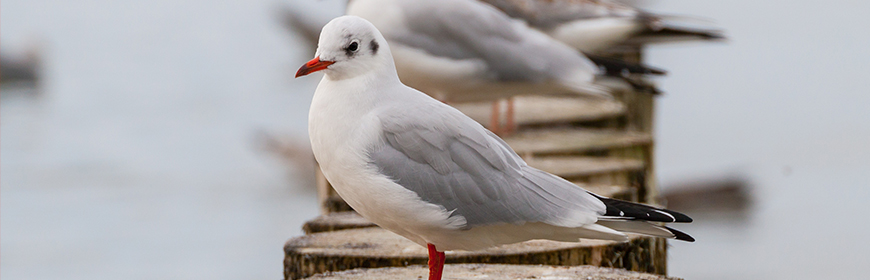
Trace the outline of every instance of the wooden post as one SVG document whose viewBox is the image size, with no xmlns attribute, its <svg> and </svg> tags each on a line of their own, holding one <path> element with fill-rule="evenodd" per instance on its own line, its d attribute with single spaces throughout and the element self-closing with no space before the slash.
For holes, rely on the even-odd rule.
<svg viewBox="0 0 870 280">
<path fill-rule="evenodd" d="M 521 265 L 506 265 L 466 264 L 447 264 L 444 269 L 444 279 L 472 279 L 505 280 L 535 279 L 596 280 L 680 280 L 679 278 L 675 278 L 652 274 L 633 272 L 624 270 L 591 266 L 569 266 Z M 351 280 L 410 279 L 426 279 L 429 269 L 425 266 L 408 266 L 397 268 L 358 269 L 326 274 L 320 274 L 304 279 L 313 280 Z"/>
<path fill-rule="evenodd" d="M 291 239 L 285 246 L 285 279 L 298 279 L 329 271 L 339 271 L 358 268 L 399 267 L 425 264 L 428 258 L 425 248 L 389 231 L 375 227 L 318 233 Z M 559 265 L 592 265 L 604 267 L 622 268 L 628 270 L 666 275 L 666 243 L 664 239 L 632 235 L 629 242 L 624 243 L 598 240 L 583 240 L 578 243 L 535 240 L 478 251 L 470 252 L 463 251 L 447 252 L 447 263 L 530 264 Z"/>
<path fill-rule="evenodd" d="M 654 130 L 655 98 L 654 94 L 646 92 L 627 91 L 616 94 L 617 98 L 627 107 L 627 112 L 626 117 L 628 130 L 652 134 Z M 653 204 L 659 204 L 659 192 L 657 186 L 657 179 L 655 175 L 654 156 L 654 145 L 650 145 L 643 151 L 642 158 L 644 159 L 646 168 L 643 181 L 642 196 L 641 202 Z M 628 45 L 618 49 L 616 53 L 610 54 L 610 57 L 629 62 L 639 63 L 643 62 L 642 45 Z"/>
</svg>

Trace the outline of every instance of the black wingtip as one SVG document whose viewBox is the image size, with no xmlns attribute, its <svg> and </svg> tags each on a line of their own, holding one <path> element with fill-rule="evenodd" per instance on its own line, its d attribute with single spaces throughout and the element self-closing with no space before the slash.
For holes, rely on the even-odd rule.
<svg viewBox="0 0 870 280">
<path fill-rule="evenodd" d="M 667 74 L 667 71 L 662 69 L 638 63 L 632 63 L 622 60 L 589 54 L 585 54 L 590 60 L 598 66 L 603 68 L 605 75 L 619 77 L 627 76 L 629 74 L 661 75 Z"/>
<path fill-rule="evenodd" d="M 675 229 L 668 227 L 664 227 L 668 230 L 675 235 L 675 239 L 684 241 L 689 242 L 694 242 L 695 240 L 693 237 L 685 233 Z"/>
<path fill-rule="evenodd" d="M 607 198 L 596 195 L 594 195 L 606 205 L 606 212 L 604 216 L 627 218 L 631 218 L 639 220 L 674 223 L 690 223 L 694 220 L 686 215 L 675 211 L 653 207 L 637 203 Z"/>
<path fill-rule="evenodd" d="M 657 30 L 648 29 L 637 36 L 655 37 L 678 38 L 692 39 L 708 41 L 723 41 L 728 39 L 721 30 L 709 29 L 697 29 L 684 27 L 670 26 L 665 26 Z"/>
<path fill-rule="evenodd" d="M 680 223 L 689 223 L 694 222 L 692 218 L 684 214 L 670 210 L 664 209 L 661 210 L 667 212 L 675 217 L 675 221 L 673 222 Z"/>
</svg>

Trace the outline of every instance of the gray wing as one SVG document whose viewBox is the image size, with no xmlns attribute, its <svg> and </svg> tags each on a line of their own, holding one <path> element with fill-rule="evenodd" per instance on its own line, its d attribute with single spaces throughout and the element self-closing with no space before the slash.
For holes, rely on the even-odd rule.
<svg viewBox="0 0 870 280">
<path fill-rule="evenodd" d="M 418 194 L 423 201 L 442 206 L 453 215 L 460 215 L 466 219 L 468 227 L 483 225 L 505 223 L 519 224 L 527 222 L 543 222 L 555 225 L 575 227 L 593 223 L 605 212 L 604 204 L 574 184 L 548 173 L 529 167 L 498 137 L 467 117 L 443 104 L 443 107 L 409 110 L 400 110 L 396 113 L 381 115 L 384 145 L 370 151 L 371 163 L 402 186 Z"/>
<path fill-rule="evenodd" d="M 422 50 L 434 55 L 458 59 L 480 59 L 484 61 L 494 78 L 505 81 L 541 81 L 558 78 L 577 69 L 586 69 L 593 74 L 597 69 L 592 62 L 575 50 L 511 18 L 489 5 L 476 1 L 462 0 L 427 1 L 409 0 L 398 2 L 404 15 L 404 21 L 408 26 L 407 30 L 384 34 L 389 40 Z M 384 31 L 390 28 L 378 28 Z"/>
<path fill-rule="evenodd" d="M 619 2 L 602 0 L 551 0 L 547 1 L 537 0 L 479 0 L 481 1 L 490 4 L 512 17 L 523 19 L 531 25 L 537 28 L 547 30 L 564 23 L 578 20 L 608 17 L 637 17 L 641 12 L 637 9 Z"/>
</svg>

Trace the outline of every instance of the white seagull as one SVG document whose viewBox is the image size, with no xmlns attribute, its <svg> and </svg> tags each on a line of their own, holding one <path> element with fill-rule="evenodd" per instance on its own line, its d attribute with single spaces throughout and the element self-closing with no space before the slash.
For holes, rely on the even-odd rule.
<svg viewBox="0 0 870 280">
<path fill-rule="evenodd" d="M 430 279 L 441 279 L 445 250 L 475 250 L 534 239 L 577 242 L 581 238 L 627 241 L 626 232 L 694 241 L 689 235 L 651 222 L 691 222 L 691 218 L 676 212 L 597 196 L 561 178 L 529 166 L 500 138 L 457 110 L 399 82 L 389 44 L 373 24 L 357 16 L 342 16 L 331 21 L 323 28 L 314 58 L 299 69 L 297 77 L 320 71 L 325 74 L 315 92 L 309 115 L 309 133 L 313 152 L 325 176 L 342 198 L 360 214 L 381 227 L 405 237 L 429 249 Z"/>
</svg>

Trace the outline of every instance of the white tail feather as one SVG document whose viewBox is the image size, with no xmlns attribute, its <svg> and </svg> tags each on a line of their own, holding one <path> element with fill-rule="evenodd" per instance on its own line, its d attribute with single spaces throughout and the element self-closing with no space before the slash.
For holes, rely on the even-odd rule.
<svg viewBox="0 0 870 280">
<path fill-rule="evenodd" d="M 585 81 L 581 81 L 568 80 L 564 81 L 560 81 L 562 85 L 578 95 L 585 97 L 589 97 L 598 99 L 613 100 L 614 98 L 611 94 L 608 87 L 595 84 Z"/>
<path fill-rule="evenodd" d="M 675 238 L 675 235 L 670 231 L 663 227 L 644 221 L 616 221 L 612 220 L 608 221 L 600 220 L 596 223 L 598 224 L 611 229 L 622 232 L 628 232 L 660 237 Z"/>
<path fill-rule="evenodd" d="M 576 229 L 583 229 L 580 231 L 582 238 L 601 239 L 619 241 L 623 242 L 628 241 L 628 237 L 624 234 L 608 227 L 596 224 L 589 224 Z"/>
</svg>

